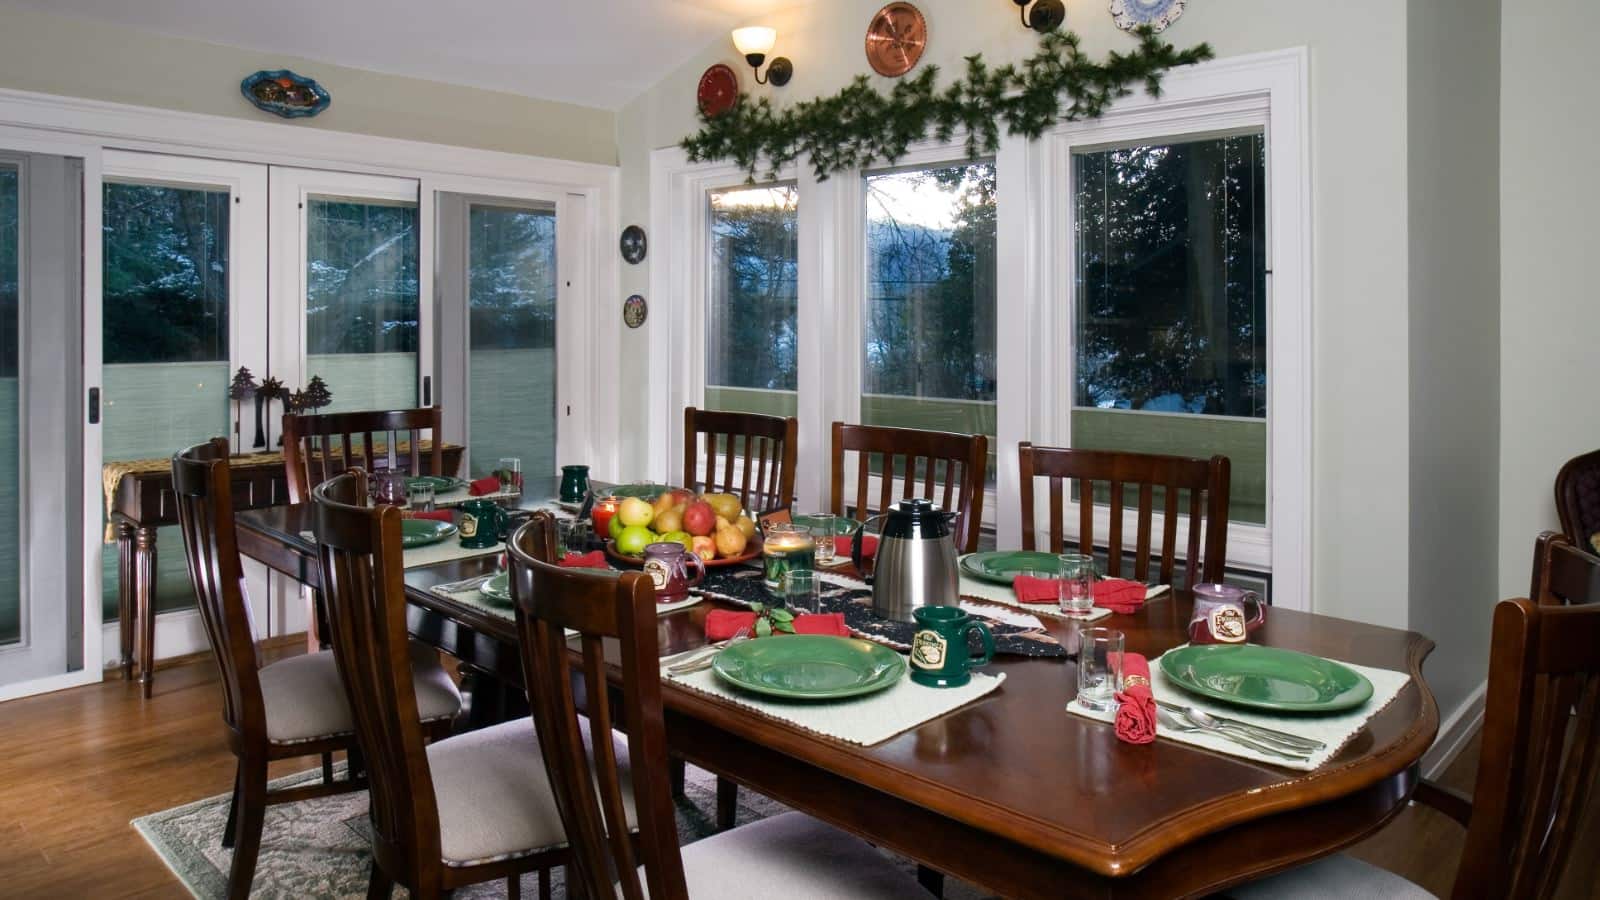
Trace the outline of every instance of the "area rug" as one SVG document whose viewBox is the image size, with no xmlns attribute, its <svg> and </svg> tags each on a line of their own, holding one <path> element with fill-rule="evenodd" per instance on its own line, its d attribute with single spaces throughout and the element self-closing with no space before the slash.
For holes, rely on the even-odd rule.
<svg viewBox="0 0 1600 900">
<path fill-rule="evenodd" d="M 251 897 L 266 900 L 310 898 L 365 898 L 370 868 L 370 836 L 367 793 L 361 792 L 268 807 L 260 852 Z M 132 824 L 195 897 L 205 900 L 225 897 L 232 851 L 220 846 L 230 798 L 223 794 L 135 819 Z M 676 804 L 680 842 L 686 844 L 715 833 L 715 776 L 691 766 L 686 774 L 685 797 Z M 782 813 L 788 808 L 751 790 L 739 791 L 738 825 Z M 456 900 L 485 900 L 507 896 L 503 880 L 469 887 L 455 892 Z M 953 880 L 946 885 L 945 897 L 954 900 L 976 900 L 987 895 Z M 272 787 L 281 788 L 321 778 L 319 769 L 275 780 Z M 552 872 L 554 898 L 566 897 L 560 868 Z M 537 896 L 537 876 L 529 874 L 523 881 L 524 896 Z M 915 864 L 895 858 L 911 878 L 915 872 Z M 395 897 L 407 895 L 399 888 Z"/>
</svg>

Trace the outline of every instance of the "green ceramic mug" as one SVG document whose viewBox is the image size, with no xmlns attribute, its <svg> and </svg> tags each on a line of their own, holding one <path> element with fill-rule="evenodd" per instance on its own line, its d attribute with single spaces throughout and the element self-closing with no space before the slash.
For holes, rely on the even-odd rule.
<svg viewBox="0 0 1600 900">
<path fill-rule="evenodd" d="M 509 521 L 505 510 L 490 500 L 474 499 L 461 504 L 459 521 L 460 547 L 478 549 L 493 547 L 501 541 Z"/>
<path fill-rule="evenodd" d="M 995 651 L 994 638 L 989 628 L 971 617 L 959 607 L 941 606 L 923 606 L 912 611 L 918 629 L 914 635 L 910 657 L 912 680 L 925 686 L 940 688 L 963 686 L 969 682 L 971 668 L 988 664 Z M 968 653 L 968 637 L 973 632 L 978 632 L 984 649 L 980 657 Z"/>
</svg>

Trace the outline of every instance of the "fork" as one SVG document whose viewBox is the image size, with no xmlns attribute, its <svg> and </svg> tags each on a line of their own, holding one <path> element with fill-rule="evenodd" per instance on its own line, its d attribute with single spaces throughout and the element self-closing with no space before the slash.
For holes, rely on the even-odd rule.
<svg viewBox="0 0 1600 900">
<path fill-rule="evenodd" d="M 752 631 L 751 626 L 744 626 L 729 640 L 710 645 L 693 655 L 669 665 L 667 670 L 670 675 L 690 674 L 710 667 L 714 658 L 719 652 L 727 647 L 750 638 Z"/>
<path fill-rule="evenodd" d="M 1312 753 L 1327 748 L 1323 742 L 1212 714 L 1197 707 L 1187 707 L 1158 700 L 1158 704 L 1203 728 L 1215 728 L 1221 730 L 1236 730 L 1253 739 L 1294 751 Z"/>
<path fill-rule="evenodd" d="M 1300 762 L 1309 760 L 1309 755 L 1288 752 L 1251 740 L 1236 732 L 1225 731 L 1219 728 L 1208 728 L 1195 724 L 1192 720 L 1183 719 L 1169 709 L 1158 706 L 1158 720 L 1173 730 L 1186 733 L 1198 732 L 1214 734 L 1232 742 L 1272 757 Z"/>
</svg>

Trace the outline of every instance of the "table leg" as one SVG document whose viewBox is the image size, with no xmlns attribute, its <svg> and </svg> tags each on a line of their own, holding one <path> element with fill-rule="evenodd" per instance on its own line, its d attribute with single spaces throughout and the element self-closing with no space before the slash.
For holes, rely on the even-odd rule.
<svg viewBox="0 0 1600 900">
<path fill-rule="evenodd" d="M 120 661 L 119 665 L 122 681 L 131 680 L 133 673 L 135 636 L 138 625 L 134 600 L 134 552 L 135 530 L 131 525 L 119 523 L 116 527 L 116 542 L 118 558 L 117 578 Z"/>
<path fill-rule="evenodd" d="M 143 697 L 151 698 L 153 689 L 155 654 L 154 648 L 155 630 L 155 599 L 157 552 L 157 533 L 154 527 L 139 527 L 137 531 L 134 557 L 135 583 L 135 601 L 140 629 L 139 664 L 141 675 Z"/>
<path fill-rule="evenodd" d="M 316 653 L 323 649 L 322 643 L 320 615 L 321 609 L 320 592 L 302 586 L 301 590 L 306 606 L 306 653 Z"/>
</svg>

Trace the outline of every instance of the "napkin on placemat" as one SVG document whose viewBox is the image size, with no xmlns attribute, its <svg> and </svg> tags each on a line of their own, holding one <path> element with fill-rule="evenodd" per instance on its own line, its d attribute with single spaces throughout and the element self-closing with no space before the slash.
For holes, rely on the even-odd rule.
<svg viewBox="0 0 1600 900">
<path fill-rule="evenodd" d="M 609 567 L 604 551 L 597 550 L 582 554 L 571 552 L 567 553 L 557 564 L 562 567 L 608 569 Z"/>
<path fill-rule="evenodd" d="M 1146 585 L 1123 579 L 1110 578 L 1097 581 L 1093 586 L 1093 605 L 1122 615 L 1137 612 L 1144 604 L 1147 592 Z M 1059 580 L 1051 578 L 1038 578 L 1024 575 L 1014 578 L 1013 587 L 1018 601 L 1025 604 L 1054 604 L 1058 602 L 1059 592 Z"/>
<path fill-rule="evenodd" d="M 433 520 L 448 523 L 453 523 L 454 519 L 452 511 L 447 510 L 436 510 L 432 511 L 408 511 L 402 514 L 405 518 Z"/>
<path fill-rule="evenodd" d="M 851 558 L 853 549 L 853 537 L 841 536 L 834 538 L 836 555 L 847 559 Z M 878 540 L 877 536 L 868 535 L 863 537 L 862 544 L 863 558 L 871 558 L 875 556 Z"/>
<path fill-rule="evenodd" d="M 472 481 L 469 486 L 469 494 L 475 497 L 500 492 L 500 479 L 496 476 L 492 475 Z"/>
<path fill-rule="evenodd" d="M 1156 703 L 1152 693 L 1149 663 L 1144 656 L 1131 653 L 1123 653 L 1123 689 L 1115 695 L 1118 706 L 1115 721 L 1115 731 L 1118 738 L 1125 742 L 1135 744 L 1146 744 L 1154 742 L 1157 730 Z"/>
<path fill-rule="evenodd" d="M 707 641 L 718 641 L 731 639 L 744 627 L 754 627 L 757 617 L 756 613 L 717 609 L 708 612 L 705 623 Z M 827 635 L 843 637 L 851 636 L 842 613 L 827 614 L 800 614 L 792 621 L 797 634 Z"/>
</svg>

